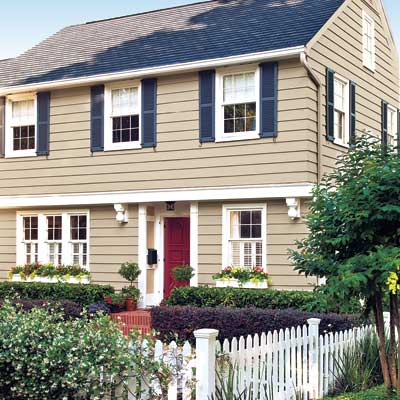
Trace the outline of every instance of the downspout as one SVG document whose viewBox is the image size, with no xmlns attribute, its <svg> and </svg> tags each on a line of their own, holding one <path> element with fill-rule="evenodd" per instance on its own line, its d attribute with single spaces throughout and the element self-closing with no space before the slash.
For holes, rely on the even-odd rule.
<svg viewBox="0 0 400 400">
<path fill-rule="evenodd" d="M 322 119 L 323 112 L 322 107 L 323 103 L 322 92 L 322 86 L 320 80 L 317 75 L 308 62 L 306 51 L 305 51 L 300 54 L 300 61 L 301 63 L 307 71 L 308 75 L 315 84 L 317 88 L 317 183 L 321 182 L 322 176 L 322 145 L 323 117 Z"/>
</svg>

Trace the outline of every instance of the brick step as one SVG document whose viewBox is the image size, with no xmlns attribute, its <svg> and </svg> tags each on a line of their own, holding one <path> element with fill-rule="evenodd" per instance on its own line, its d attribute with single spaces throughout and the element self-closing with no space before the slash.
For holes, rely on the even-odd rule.
<svg viewBox="0 0 400 400">
<path fill-rule="evenodd" d="M 116 321 L 122 324 L 122 330 L 124 335 L 127 335 L 131 330 L 135 329 L 139 330 L 143 334 L 148 334 L 151 330 L 151 316 L 149 310 L 138 310 L 134 311 L 128 311 L 117 313 L 111 314 L 111 318 Z"/>
</svg>

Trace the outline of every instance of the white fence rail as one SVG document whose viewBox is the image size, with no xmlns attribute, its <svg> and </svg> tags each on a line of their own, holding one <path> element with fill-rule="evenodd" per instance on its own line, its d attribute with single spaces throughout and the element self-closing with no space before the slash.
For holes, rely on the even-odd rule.
<svg viewBox="0 0 400 400">
<path fill-rule="evenodd" d="M 338 373 L 338 367 L 346 350 L 352 347 L 368 334 L 374 334 L 375 330 L 372 325 L 329 334 L 319 332 L 320 319 L 309 319 L 307 325 L 299 327 L 277 331 L 220 342 L 216 341 L 218 331 L 211 329 L 203 329 L 195 332 L 196 346 L 192 347 L 188 342 L 183 347 L 179 347 L 173 342 L 167 346 L 157 341 L 154 353 L 155 359 L 167 361 L 176 372 L 168 390 L 168 395 L 161 393 L 161 389 L 156 387 L 150 382 L 140 381 L 142 388 L 151 387 L 156 395 L 150 397 L 147 389 L 143 390 L 140 396 L 134 394 L 139 382 L 132 382 L 129 387 L 130 393 L 129 400 L 165 399 L 170 400 L 210 400 L 216 389 L 216 371 L 223 359 L 226 375 L 228 368 L 225 361 L 229 360 L 234 376 L 235 389 L 238 395 L 251 388 L 252 394 L 250 400 L 309 400 L 320 399 L 327 394 L 334 384 Z"/>
</svg>

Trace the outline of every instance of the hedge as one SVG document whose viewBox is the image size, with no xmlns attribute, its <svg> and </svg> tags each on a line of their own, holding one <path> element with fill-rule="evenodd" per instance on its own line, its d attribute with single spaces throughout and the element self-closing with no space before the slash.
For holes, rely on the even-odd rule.
<svg viewBox="0 0 400 400">
<path fill-rule="evenodd" d="M 284 291 L 269 289 L 258 289 L 226 288 L 202 287 L 181 287 L 173 290 L 170 296 L 165 303 L 172 306 L 186 306 L 207 307 L 230 306 L 230 307 L 243 308 L 251 306 L 264 309 L 285 309 L 292 308 L 304 311 L 313 312 L 340 312 L 340 307 L 338 303 L 325 298 L 319 293 L 308 291 Z M 360 312 L 360 303 L 355 300 L 352 310 L 355 314 Z"/>
<path fill-rule="evenodd" d="M 82 309 L 80 305 L 75 302 L 67 300 L 55 301 L 57 300 L 27 300 L 15 299 L 11 300 L 11 304 L 24 312 L 28 312 L 35 308 L 44 308 L 49 310 L 49 312 L 58 312 L 64 315 L 64 319 L 75 319 L 81 317 Z M 0 307 L 2 307 L 3 303 L 0 299 Z"/>
<path fill-rule="evenodd" d="M 52 283 L 41 283 L 33 282 L 29 283 L 23 282 L 0 282 L 0 299 L 11 298 L 17 298 L 25 300 L 69 300 L 79 304 L 82 307 L 87 307 L 104 299 L 104 296 L 114 293 L 114 288 L 109 285 L 98 285 L 90 284 L 86 285 L 80 284 Z"/>
<path fill-rule="evenodd" d="M 282 310 L 261 309 L 252 307 L 246 308 L 214 307 L 161 306 L 151 308 L 152 328 L 156 331 L 159 339 L 167 342 L 177 339 L 181 341 L 188 340 L 194 342 L 193 330 L 204 328 L 219 329 L 219 340 L 228 339 L 276 330 L 294 327 L 305 324 L 309 318 L 321 318 L 320 332 L 334 332 L 353 328 L 359 324 L 359 317 L 352 315 L 327 314 L 311 313 L 292 309 Z"/>
</svg>

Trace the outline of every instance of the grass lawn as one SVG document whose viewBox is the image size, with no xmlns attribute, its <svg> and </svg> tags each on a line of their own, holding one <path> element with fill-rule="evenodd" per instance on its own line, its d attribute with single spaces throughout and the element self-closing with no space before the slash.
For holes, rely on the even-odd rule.
<svg viewBox="0 0 400 400">
<path fill-rule="evenodd" d="M 333 397 L 325 397 L 324 400 L 382 400 L 386 399 L 391 400 L 398 399 L 394 393 L 392 396 L 385 397 L 386 393 L 384 386 L 379 386 L 362 392 L 345 394 Z"/>
</svg>

